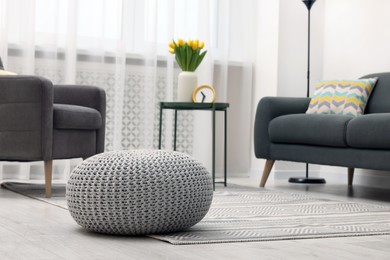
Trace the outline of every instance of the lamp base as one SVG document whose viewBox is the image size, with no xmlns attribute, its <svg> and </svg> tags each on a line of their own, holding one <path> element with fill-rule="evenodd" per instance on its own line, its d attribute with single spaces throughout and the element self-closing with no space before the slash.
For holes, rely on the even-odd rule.
<svg viewBox="0 0 390 260">
<path fill-rule="evenodd" d="M 326 182 L 326 180 L 322 178 L 314 178 L 296 177 L 291 177 L 293 178 L 289 178 L 289 182 L 292 183 L 309 184 L 325 184 Z"/>
</svg>

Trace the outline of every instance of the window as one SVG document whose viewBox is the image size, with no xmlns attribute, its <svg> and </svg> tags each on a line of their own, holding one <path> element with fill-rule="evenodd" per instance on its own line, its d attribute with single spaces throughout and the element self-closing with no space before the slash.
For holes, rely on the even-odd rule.
<svg viewBox="0 0 390 260">
<path fill-rule="evenodd" d="M 72 0 L 68 1 L 60 0 L 7 0 L 7 18 L 6 24 L 12 24 L 12 30 L 8 30 L 8 43 L 20 45 L 26 44 L 45 49 L 65 48 L 72 44 L 79 50 L 115 52 L 119 51 L 136 54 L 142 54 L 147 49 L 155 49 L 159 55 L 167 55 L 167 43 L 173 39 L 181 38 L 188 39 L 200 39 L 207 42 L 206 49 L 214 49 L 214 57 L 218 57 L 218 51 L 226 53 L 227 48 L 238 53 L 232 56 L 235 60 L 239 60 L 241 40 L 246 37 L 242 34 L 249 28 L 244 24 L 253 24 L 252 15 L 245 15 L 254 9 L 249 6 L 254 5 L 257 1 L 211 0 Z"/>
</svg>

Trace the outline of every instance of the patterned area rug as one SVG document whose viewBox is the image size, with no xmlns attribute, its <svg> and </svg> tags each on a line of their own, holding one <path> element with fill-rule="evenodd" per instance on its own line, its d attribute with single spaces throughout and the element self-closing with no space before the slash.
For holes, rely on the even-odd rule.
<svg viewBox="0 0 390 260">
<path fill-rule="evenodd" d="M 235 187 L 216 191 L 210 211 L 202 221 L 185 232 L 163 235 L 156 235 L 150 236 L 175 244 L 192 244 L 261 241 L 338 237 L 374 235 L 390 234 L 390 207 L 376 204 L 337 200 L 333 197 L 329 198 L 320 194 L 308 194 L 304 192 Z"/>
<path fill-rule="evenodd" d="M 217 187 L 210 211 L 202 221 L 185 232 L 181 232 L 163 235 L 151 235 L 150 237 L 168 242 L 177 245 L 215 243 L 262 241 L 335 237 L 361 236 L 390 234 L 390 207 L 374 203 L 346 201 L 317 194 L 293 191 L 250 188 L 237 186 L 232 186 L 227 188 Z M 65 192 L 64 186 L 54 186 L 54 199 L 44 199 L 44 187 L 35 186 L 35 189 L 31 189 L 32 185 L 27 185 L 11 183 L 6 183 L 2 186 L 33 198 L 66 208 L 66 204 L 64 196 Z"/>
</svg>

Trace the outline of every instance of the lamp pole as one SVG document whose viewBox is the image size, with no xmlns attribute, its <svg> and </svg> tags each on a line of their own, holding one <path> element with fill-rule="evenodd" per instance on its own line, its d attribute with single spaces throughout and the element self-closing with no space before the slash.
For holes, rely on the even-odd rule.
<svg viewBox="0 0 390 260">
<path fill-rule="evenodd" d="M 304 3 L 308 10 L 308 44 L 307 65 L 307 90 L 306 97 L 310 97 L 310 30 L 310 12 L 311 8 L 316 1 L 317 0 L 302 0 L 303 4 Z M 321 178 L 309 178 L 309 165 L 310 164 L 306 163 L 306 177 L 304 178 L 300 177 L 296 178 L 296 177 L 289 178 L 289 182 L 294 183 L 298 183 L 309 184 L 307 183 L 316 184 L 321 184 L 326 183 L 325 179 Z"/>
<path fill-rule="evenodd" d="M 306 0 L 302 1 L 304 2 L 308 9 L 308 39 L 307 37 L 308 42 L 308 46 L 307 61 L 307 92 L 306 96 L 309 97 L 310 95 L 310 30 L 310 11 L 312 6 L 316 0 L 308 1 L 310 0 Z"/>
</svg>

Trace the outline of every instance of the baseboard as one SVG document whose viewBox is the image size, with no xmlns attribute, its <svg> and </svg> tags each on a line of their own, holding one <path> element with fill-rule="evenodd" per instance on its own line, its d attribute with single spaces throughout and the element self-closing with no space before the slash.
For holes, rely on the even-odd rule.
<svg viewBox="0 0 390 260">
<path fill-rule="evenodd" d="M 227 178 L 231 177 L 236 178 L 249 178 L 250 176 L 250 172 L 234 172 L 228 171 L 227 174 Z M 217 172 L 216 175 L 217 178 L 222 178 L 224 177 L 224 173 L 222 172 Z"/>
<path fill-rule="evenodd" d="M 361 169 L 356 169 L 354 176 L 353 185 L 358 185 L 378 188 L 389 189 L 390 185 L 390 172 L 382 171 L 365 170 Z M 347 175 L 346 168 L 344 172 L 327 172 L 321 173 L 321 176 L 327 179 L 328 182 L 335 182 L 341 184 L 347 184 Z"/>
<path fill-rule="evenodd" d="M 305 177 L 306 174 L 305 171 L 299 170 L 275 170 L 273 176 L 275 180 L 282 180 L 286 179 L 286 180 L 292 177 Z M 310 171 L 309 173 L 309 177 L 314 177 L 316 178 L 321 177 L 320 174 L 320 172 L 316 171 Z"/>
<path fill-rule="evenodd" d="M 390 172 L 382 171 L 365 170 L 361 169 L 356 169 L 355 171 L 353 184 L 356 185 L 371 187 L 389 189 L 390 185 Z M 330 184 L 336 184 L 347 185 L 347 168 L 339 167 L 322 166 L 317 170 L 313 170 L 309 172 L 309 177 L 325 178 L 326 182 Z M 269 182 L 277 181 L 280 182 L 285 181 L 287 182 L 290 177 L 305 177 L 305 170 L 273 170 L 270 175 L 268 179 Z M 251 179 L 260 180 L 262 173 L 262 171 L 258 169 L 252 169 L 248 174 Z"/>
<path fill-rule="evenodd" d="M 380 171 L 372 171 L 360 169 L 356 169 L 355 171 L 353 184 L 356 185 L 371 187 L 388 189 L 390 186 L 390 172 Z M 325 179 L 327 183 L 332 184 L 338 184 L 347 185 L 347 169 L 341 167 L 339 171 L 313 171 L 309 172 L 309 177 L 320 177 Z M 301 170 L 291 170 L 293 171 L 285 170 L 276 170 L 273 174 L 273 179 L 276 181 L 280 181 L 287 180 L 291 177 L 305 177 L 305 172 Z"/>
<path fill-rule="evenodd" d="M 0 166 L 1 170 L 1 174 L 0 179 L 3 180 L 44 180 L 44 166 L 42 161 L 36 162 L 11 162 L 5 161 Z M 53 163 L 53 167 L 52 180 L 67 180 L 69 176 L 72 169 L 77 166 L 78 163 L 81 162 L 81 159 L 69 159 L 65 160 L 55 160 Z"/>
</svg>

